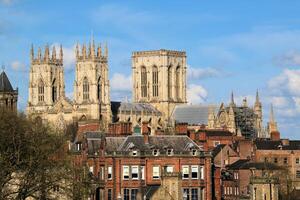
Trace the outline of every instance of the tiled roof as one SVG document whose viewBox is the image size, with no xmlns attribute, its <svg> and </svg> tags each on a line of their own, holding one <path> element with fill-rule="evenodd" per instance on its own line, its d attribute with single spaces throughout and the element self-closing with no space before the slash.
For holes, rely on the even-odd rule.
<svg viewBox="0 0 300 200">
<path fill-rule="evenodd" d="M 157 136 L 149 136 L 149 142 L 147 145 L 144 141 L 144 136 L 139 135 L 135 135 L 133 136 L 127 136 L 123 143 L 118 147 L 118 151 L 129 151 L 134 148 L 135 149 L 137 149 L 141 151 L 146 151 L 154 149 L 158 149 L 161 151 L 163 151 L 167 149 L 173 149 L 174 152 L 184 152 L 189 151 L 192 149 L 199 149 L 200 151 L 200 147 L 188 137 L 186 136 L 169 136 L 165 135 Z"/>
<path fill-rule="evenodd" d="M 0 91 L 3 92 L 14 92 L 14 90 L 5 72 L 3 71 L 0 75 Z"/>
<path fill-rule="evenodd" d="M 206 136 L 232 136 L 232 133 L 226 130 L 205 130 L 206 134 Z"/>
<path fill-rule="evenodd" d="M 227 168 L 231 170 L 248 169 L 266 170 L 277 170 L 282 169 L 282 168 L 272 163 L 264 162 L 252 162 L 246 159 L 241 159 L 228 166 Z"/>
<path fill-rule="evenodd" d="M 208 123 L 208 119 L 209 111 L 211 108 L 213 112 L 214 110 L 215 112 L 216 106 L 212 105 L 177 105 L 174 109 L 174 111 L 172 115 L 172 117 L 176 122 L 183 123 L 187 123 L 190 125 L 203 125 L 201 124 L 207 125 Z"/>
<path fill-rule="evenodd" d="M 288 144 L 286 145 L 281 141 L 262 140 L 261 140 L 256 140 L 255 143 L 257 149 L 260 150 L 300 150 L 300 141 L 298 140 L 292 140 L 288 141 Z"/>
<path fill-rule="evenodd" d="M 117 113 L 121 111 L 127 111 L 144 112 L 148 112 L 152 113 L 152 112 L 157 114 L 161 114 L 162 113 L 155 108 L 155 107 L 150 104 L 144 103 L 138 103 L 120 102 L 111 102 L 111 106 L 112 110 L 113 113 Z"/>
</svg>

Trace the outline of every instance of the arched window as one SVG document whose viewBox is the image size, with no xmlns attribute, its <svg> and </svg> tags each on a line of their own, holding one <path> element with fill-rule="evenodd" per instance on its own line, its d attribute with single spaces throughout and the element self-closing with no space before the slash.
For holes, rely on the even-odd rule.
<svg viewBox="0 0 300 200">
<path fill-rule="evenodd" d="M 172 98 L 172 69 L 171 65 L 168 69 L 168 95 L 169 99 Z"/>
<path fill-rule="evenodd" d="M 141 96 L 143 97 L 147 97 L 147 74 L 146 69 L 147 68 L 143 67 L 141 69 Z"/>
<path fill-rule="evenodd" d="M 54 79 L 52 83 L 52 102 L 56 102 L 57 98 L 57 90 L 56 79 Z"/>
<path fill-rule="evenodd" d="M 101 101 L 101 77 L 98 78 L 97 87 L 97 99 Z"/>
<path fill-rule="evenodd" d="M 158 95 L 158 69 L 155 65 L 152 70 L 152 89 L 153 97 L 157 97 Z"/>
<path fill-rule="evenodd" d="M 176 69 L 176 97 L 179 98 L 180 96 L 180 69 L 179 65 Z"/>
<path fill-rule="evenodd" d="M 83 100 L 88 100 L 89 98 L 89 85 L 87 77 L 86 76 L 83 80 Z"/>
<path fill-rule="evenodd" d="M 41 80 L 38 86 L 38 102 L 44 102 L 44 85 L 42 81 Z"/>
</svg>

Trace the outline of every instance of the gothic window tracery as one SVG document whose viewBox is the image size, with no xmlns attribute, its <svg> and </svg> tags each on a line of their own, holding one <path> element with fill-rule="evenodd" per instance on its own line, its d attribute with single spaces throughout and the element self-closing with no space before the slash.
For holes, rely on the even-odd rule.
<svg viewBox="0 0 300 200">
<path fill-rule="evenodd" d="M 179 65 L 176 69 L 176 97 L 179 98 L 180 96 L 180 67 Z"/>
<path fill-rule="evenodd" d="M 172 66 L 169 66 L 168 71 L 168 96 L 170 100 L 172 97 Z"/>
<path fill-rule="evenodd" d="M 56 79 L 54 79 L 52 83 L 52 102 L 56 102 L 57 98 L 57 92 Z"/>
<path fill-rule="evenodd" d="M 83 100 L 88 100 L 89 98 L 89 85 L 87 77 L 84 77 L 83 82 Z"/>
<path fill-rule="evenodd" d="M 41 80 L 38 86 L 38 102 L 43 102 L 44 100 L 44 85 L 42 81 Z"/>
<path fill-rule="evenodd" d="M 147 72 L 145 67 L 142 67 L 141 70 L 141 96 L 143 97 L 147 97 Z"/>
<path fill-rule="evenodd" d="M 158 96 L 158 68 L 155 66 L 154 65 L 152 72 L 152 82 L 153 86 L 152 91 L 153 89 L 152 93 L 153 91 L 153 96 L 156 97 Z"/>
<path fill-rule="evenodd" d="M 101 100 L 101 77 L 98 78 L 97 87 L 97 99 L 100 100 Z"/>
</svg>

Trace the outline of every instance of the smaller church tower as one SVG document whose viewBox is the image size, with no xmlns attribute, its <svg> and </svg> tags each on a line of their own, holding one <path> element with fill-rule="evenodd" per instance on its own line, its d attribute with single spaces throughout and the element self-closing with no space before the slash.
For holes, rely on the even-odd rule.
<svg viewBox="0 0 300 200">
<path fill-rule="evenodd" d="M 5 72 L 3 71 L 0 75 L 0 109 L 7 109 L 13 111 L 17 111 L 17 105 L 18 93 L 18 89 L 14 90 Z"/>
<path fill-rule="evenodd" d="M 78 43 L 75 50 L 76 58 L 76 67 L 75 71 L 74 92 L 74 103 L 77 108 L 77 118 L 80 120 L 99 120 L 105 123 L 104 126 L 108 125 L 111 121 L 111 115 L 109 87 L 108 66 L 108 48 L 106 44 L 103 50 L 100 43 L 97 47 L 92 36 L 91 41 L 88 45 L 84 44 L 80 47 Z"/>
<path fill-rule="evenodd" d="M 264 130 L 263 132 L 262 117 L 263 119 L 262 114 L 263 116 L 262 111 L 262 102 L 261 104 L 259 97 L 259 93 L 257 89 L 256 96 L 256 100 L 254 106 L 254 112 L 256 115 L 256 125 L 258 137 L 264 137 L 263 134 Z"/>
<path fill-rule="evenodd" d="M 276 121 L 274 115 L 273 106 L 271 103 L 270 112 L 268 127 L 268 132 L 270 136 L 272 132 L 278 132 L 277 122 Z"/>
<path fill-rule="evenodd" d="M 50 56 L 50 53 L 49 45 L 46 45 L 44 49 L 44 53 L 42 56 L 41 48 L 38 48 L 37 56 L 34 55 L 34 49 L 32 45 L 30 56 L 31 58 L 31 63 L 29 79 L 29 93 L 27 111 L 28 114 L 33 114 L 42 113 L 52 108 L 57 101 L 62 97 L 64 97 L 65 91 L 64 77 L 63 60 L 63 53 L 62 46 L 60 46 L 59 55 L 56 55 L 56 49 L 54 46 Z"/>
</svg>

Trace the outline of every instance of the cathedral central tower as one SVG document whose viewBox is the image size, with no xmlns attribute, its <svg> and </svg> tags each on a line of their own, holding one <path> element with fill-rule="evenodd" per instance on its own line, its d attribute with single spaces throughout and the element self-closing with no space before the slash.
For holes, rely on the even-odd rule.
<svg viewBox="0 0 300 200">
<path fill-rule="evenodd" d="M 178 104 L 186 103 L 186 53 L 181 51 L 173 51 L 161 49 L 162 50 L 133 52 L 132 59 L 133 81 L 133 98 L 135 103 L 150 103 L 160 111 L 162 112 L 165 120 L 169 120 L 175 106 Z"/>
</svg>

